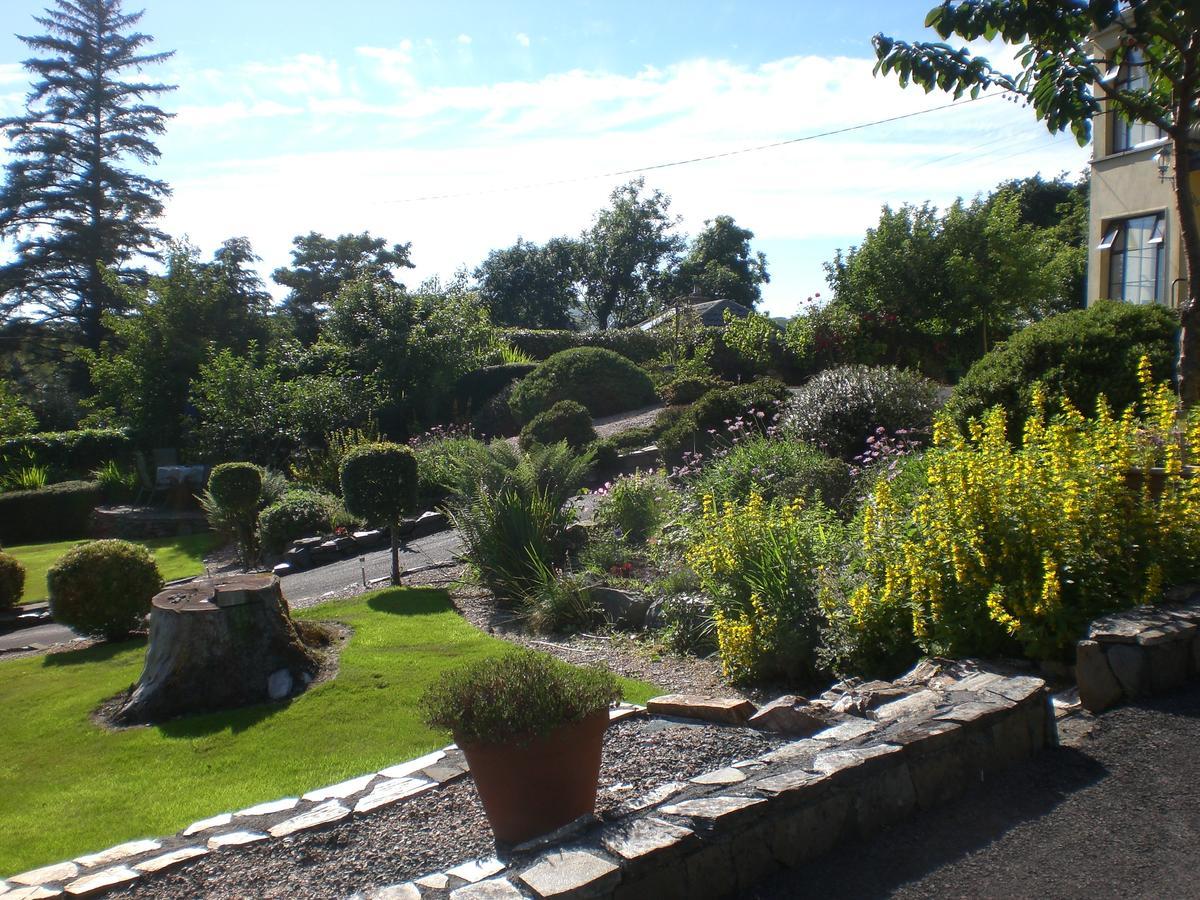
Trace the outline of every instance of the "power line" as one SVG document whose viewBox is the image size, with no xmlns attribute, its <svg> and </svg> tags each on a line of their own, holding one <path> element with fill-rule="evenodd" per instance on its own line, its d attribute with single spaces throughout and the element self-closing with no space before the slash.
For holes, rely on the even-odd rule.
<svg viewBox="0 0 1200 900">
<path fill-rule="evenodd" d="M 947 109 L 964 106 L 972 103 L 1003 96 L 1009 92 L 1005 91 L 999 94 L 992 94 L 949 103 L 926 109 L 775 142 L 678 160 L 582 176 L 469 192 L 428 195 L 383 202 L 394 204 L 404 204 L 482 196 L 548 187 L 593 180 L 620 177 L 688 165 L 768 150 L 848 133 L 912 118 Z"/>
</svg>

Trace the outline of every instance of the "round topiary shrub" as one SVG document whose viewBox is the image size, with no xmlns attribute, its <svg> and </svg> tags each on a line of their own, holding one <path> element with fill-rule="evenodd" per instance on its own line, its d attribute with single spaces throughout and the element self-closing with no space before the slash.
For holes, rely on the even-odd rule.
<svg viewBox="0 0 1200 900">
<path fill-rule="evenodd" d="M 660 415 L 656 426 L 661 428 L 658 445 L 665 461 L 676 463 L 686 451 L 705 451 L 721 438 L 728 439 L 727 429 L 739 416 L 754 415 L 755 420 L 769 424 L 788 393 L 787 387 L 777 380 L 767 378 L 741 385 L 734 385 L 709 391 L 690 407 L 677 412 L 669 408 Z M 755 413 L 764 413 L 760 420 Z"/>
<path fill-rule="evenodd" d="M 598 348 L 582 347 L 563 351 L 552 356 L 540 364 L 514 388 L 509 402 L 518 421 L 528 422 L 535 416 L 563 400 L 573 400 L 586 408 L 593 417 L 614 414 L 654 403 L 657 395 L 649 375 L 628 359 L 612 351 Z"/>
<path fill-rule="evenodd" d="M 252 511 L 256 509 L 263 488 L 263 472 L 258 466 L 248 462 L 229 462 L 219 464 L 213 468 L 209 476 L 208 489 L 214 498 L 223 508 L 236 512 Z"/>
<path fill-rule="evenodd" d="M 527 450 L 536 445 L 547 445 L 566 441 L 571 448 L 578 451 L 595 441 L 597 436 L 592 424 L 592 417 L 586 408 L 579 403 L 569 400 L 562 400 L 548 410 L 535 416 L 521 431 L 519 440 L 521 448 Z"/>
<path fill-rule="evenodd" d="M 864 451 L 867 439 L 880 426 L 893 433 L 900 429 L 923 429 L 929 427 L 938 405 L 938 384 L 915 373 L 888 366 L 867 366 L 855 365 L 835 368 L 819 373 L 802 387 L 793 400 L 786 421 L 786 429 L 799 440 L 814 445 L 830 455 L 849 461 Z"/>
<path fill-rule="evenodd" d="M 7 609 L 16 606 L 19 602 L 24 590 L 26 571 L 23 565 L 13 556 L 0 550 L 0 609 Z"/>
<path fill-rule="evenodd" d="M 1052 316 L 1030 325 L 976 361 L 955 388 L 946 407 L 960 425 L 999 404 L 1009 413 L 1010 435 L 1016 440 L 1031 409 L 1033 384 L 1041 381 L 1049 397 L 1065 396 L 1086 415 L 1094 411 L 1097 397 L 1103 393 L 1114 410 L 1121 411 L 1139 397 L 1138 362 L 1143 355 L 1150 358 L 1154 380 L 1172 379 L 1177 345 L 1178 315 L 1159 305 L 1139 305 L 1106 300 L 1093 303 L 1090 307 Z"/>
<path fill-rule="evenodd" d="M 123 638 L 139 627 L 150 610 L 150 599 L 163 587 L 163 581 L 153 558 L 144 546 L 120 540 L 99 540 L 76 546 L 67 552 L 47 573 L 51 613 L 54 620 L 82 634 L 114 640 Z"/>
<path fill-rule="evenodd" d="M 344 504 L 348 512 L 373 524 L 389 526 L 391 534 L 392 564 L 392 584 L 399 584 L 400 575 L 398 541 L 398 530 L 402 517 L 416 507 L 419 486 L 417 458 L 409 447 L 391 443 L 382 442 L 358 445 L 342 459 L 340 474 Z"/>
<path fill-rule="evenodd" d="M 693 376 L 683 376 L 663 386 L 661 393 L 664 402 L 670 405 L 681 405 L 694 403 L 710 391 L 727 384 L 718 379 Z"/>
<path fill-rule="evenodd" d="M 279 500 L 267 507 L 259 515 L 258 522 L 260 546 L 268 553 L 277 555 L 283 552 L 292 541 L 299 538 L 328 533 L 333 530 L 332 515 L 334 501 L 326 495 L 313 491 L 296 491 L 289 491 Z"/>
</svg>

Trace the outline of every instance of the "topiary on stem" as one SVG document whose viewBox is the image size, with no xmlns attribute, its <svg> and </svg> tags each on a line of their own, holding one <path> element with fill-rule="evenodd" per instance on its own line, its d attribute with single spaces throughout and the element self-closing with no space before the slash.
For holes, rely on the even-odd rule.
<svg viewBox="0 0 1200 900">
<path fill-rule="evenodd" d="M 0 550 L 0 610 L 6 609 L 16 606 L 22 596 L 24 588 L 26 573 L 25 567 L 13 556 Z"/>
<path fill-rule="evenodd" d="M 208 493 L 224 521 L 232 528 L 242 559 L 243 567 L 249 567 L 255 547 L 255 528 L 263 487 L 263 473 L 260 467 L 248 462 L 229 462 L 215 466 L 209 476 Z M 206 509 L 211 518 L 214 510 Z"/>
<path fill-rule="evenodd" d="M 392 560 L 391 582 L 396 585 L 400 584 L 399 549 L 399 526 L 404 515 L 416 507 L 418 492 L 418 467 L 416 457 L 410 448 L 392 443 L 381 442 L 361 445 L 350 451 L 343 459 L 340 470 L 343 498 L 347 511 L 374 524 L 386 524 L 390 529 Z"/>
<path fill-rule="evenodd" d="M 150 610 L 151 599 L 162 587 L 163 581 L 153 558 L 144 546 L 120 540 L 100 540 L 79 545 L 68 551 L 47 573 L 50 608 L 53 620 L 83 634 L 119 640 L 138 628 Z"/>
</svg>

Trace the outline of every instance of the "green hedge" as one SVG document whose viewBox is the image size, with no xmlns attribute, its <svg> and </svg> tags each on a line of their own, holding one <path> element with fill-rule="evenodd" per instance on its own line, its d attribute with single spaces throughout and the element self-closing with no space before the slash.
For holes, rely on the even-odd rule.
<svg viewBox="0 0 1200 900">
<path fill-rule="evenodd" d="M 544 360 L 565 350 L 582 347 L 589 347 L 611 350 L 639 363 L 648 361 L 669 350 L 672 335 L 658 331 L 645 331 L 635 328 L 582 332 L 555 330 L 509 329 L 502 332 L 503 339 L 515 348 L 538 360 Z"/>
<path fill-rule="evenodd" d="M 93 482 L 71 481 L 51 485 L 41 490 L 0 493 L 0 544 L 20 544 L 81 538 L 86 535 L 89 519 L 92 512 L 102 501 L 100 484 Z"/>
<path fill-rule="evenodd" d="M 627 358 L 613 351 L 597 348 L 576 348 L 556 354 L 543 362 L 514 388 L 510 400 L 511 408 L 519 421 L 526 422 L 563 400 L 571 400 L 581 404 L 594 416 L 606 416 L 655 403 L 656 395 L 651 377 Z"/>
<path fill-rule="evenodd" d="M 27 434 L 11 438 L 0 443 L 0 472 L 31 464 L 48 466 L 53 472 L 82 476 L 88 475 L 94 470 L 110 460 L 115 460 L 124 467 L 131 465 L 134 447 L 129 437 L 124 431 L 109 429 L 88 429 L 64 432 Z"/>
</svg>

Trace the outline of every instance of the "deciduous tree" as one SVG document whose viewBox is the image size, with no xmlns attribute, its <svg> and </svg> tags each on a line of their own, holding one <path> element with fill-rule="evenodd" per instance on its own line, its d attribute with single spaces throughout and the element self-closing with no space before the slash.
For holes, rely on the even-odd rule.
<svg viewBox="0 0 1200 900">
<path fill-rule="evenodd" d="M 577 283 L 579 276 L 580 244 L 568 238 L 556 238 L 540 246 L 519 238 L 513 247 L 492 251 L 474 273 L 481 299 L 488 309 L 495 325 L 542 329 L 570 328 L 572 324 L 571 314 L 578 301 Z"/>
<path fill-rule="evenodd" d="M 749 308 L 754 308 L 761 298 L 761 285 L 769 282 L 765 253 L 751 250 L 750 242 L 754 236 L 753 232 L 737 225 L 732 216 L 721 215 L 705 222 L 705 228 L 693 240 L 672 279 L 672 292 L 676 295 L 687 295 L 697 288 L 704 296 L 733 300 Z"/>
</svg>

